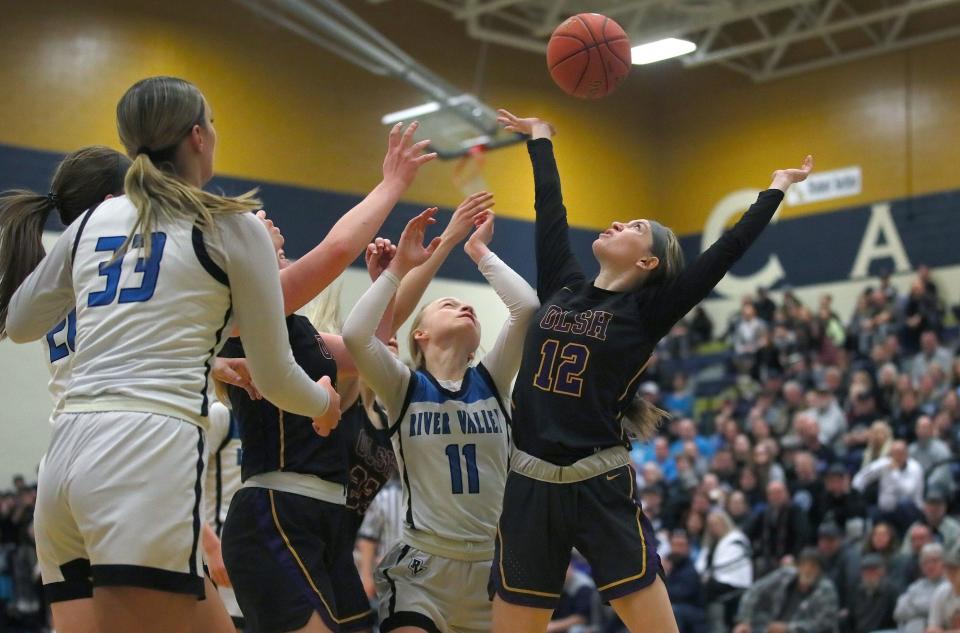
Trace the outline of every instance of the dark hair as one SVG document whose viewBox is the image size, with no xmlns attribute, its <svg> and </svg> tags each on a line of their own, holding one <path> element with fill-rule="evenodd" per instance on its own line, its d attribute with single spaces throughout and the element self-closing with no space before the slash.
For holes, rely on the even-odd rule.
<svg viewBox="0 0 960 633">
<path fill-rule="evenodd" d="M 9 303 L 15 291 L 45 256 L 42 239 L 43 228 L 51 211 L 56 210 L 63 225 L 69 225 L 88 209 L 96 206 L 108 196 L 122 194 L 124 178 L 131 161 L 121 153 L 103 146 L 90 146 L 67 155 L 59 165 L 53 177 L 49 193 L 45 195 L 25 190 L 11 190 L 0 194 L 0 340 L 6 336 L 6 320 Z"/>
</svg>

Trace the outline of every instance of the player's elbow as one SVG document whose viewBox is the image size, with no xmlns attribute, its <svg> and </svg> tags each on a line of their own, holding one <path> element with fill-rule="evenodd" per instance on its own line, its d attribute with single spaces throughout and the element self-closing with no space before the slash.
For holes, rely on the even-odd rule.
<svg viewBox="0 0 960 633">
<path fill-rule="evenodd" d="M 42 336 L 30 331 L 26 324 L 15 318 L 8 316 L 4 324 L 3 330 L 0 330 L 0 341 L 5 337 L 10 339 L 14 343 L 20 344 L 30 342 L 36 340 Z"/>
</svg>

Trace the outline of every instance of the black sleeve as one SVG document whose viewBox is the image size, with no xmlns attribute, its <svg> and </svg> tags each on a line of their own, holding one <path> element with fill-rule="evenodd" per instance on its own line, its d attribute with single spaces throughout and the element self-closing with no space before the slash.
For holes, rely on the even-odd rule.
<svg viewBox="0 0 960 633">
<path fill-rule="evenodd" d="M 535 243 L 537 267 L 537 290 L 539 298 L 542 304 L 563 287 L 583 282 L 585 277 L 570 248 L 566 212 L 562 198 L 559 174 L 553 153 L 552 142 L 548 139 L 529 140 L 527 144 L 534 172 L 536 221 L 535 228 Z"/>
<path fill-rule="evenodd" d="M 651 301 L 645 312 L 648 316 L 648 325 L 658 340 L 678 321 L 707 296 L 760 235 L 772 218 L 784 196 L 782 190 L 770 189 L 760 193 L 757 200 L 733 227 L 724 233 L 714 244 L 683 270 L 677 278 L 665 284 L 658 292 L 655 301 Z"/>
</svg>

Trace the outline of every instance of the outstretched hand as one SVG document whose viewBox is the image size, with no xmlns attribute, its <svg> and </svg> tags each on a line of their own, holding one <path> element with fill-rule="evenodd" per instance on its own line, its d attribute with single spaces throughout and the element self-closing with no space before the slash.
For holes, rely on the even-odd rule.
<svg viewBox="0 0 960 633">
<path fill-rule="evenodd" d="M 772 189 L 779 189 L 785 192 L 793 184 L 805 181 L 814 168 L 814 161 L 812 155 L 807 155 L 804 159 L 800 168 L 784 169 L 778 170 L 773 173 L 773 181 L 770 187 Z"/>
<path fill-rule="evenodd" d="M 492 211 L 486 210 L 477 216 L 475 223 L 475 230 L 465 244 L 464 249 L 474 262 L 478 263 L 486 254 L 490 252 L 488 246 L 493 237 L 494 231 L 494 222 L 495 216 Z"/>
<path fill-rule="evenodd" d="M 430 140 L 424 140 L 414 143 L 413 136 L 419 126 L 419 122 L 414 121 L 404 131 L 402 123 L 397 123 L 389 132 L 388 149 L 383 164 L 383 174 L 384 182 L 398 183 L 404 190 L 411 185 L 416 175 L 420 166 L 436 158 L 437 153 L 425 153 L 426 148 L 430 145 Z"/>
<path fill-rule="evenodd" d="M 399 277 L 403 277 L 409 271 L 427 261 L 442 241 L 440 237 L 435 237 L 425 248 L 423 244 L 426 228 L 430 225 L 436 223 L 435 215 L 437 211 L 436 206 L 425 210 L 409 221 L 404 230 L 397 245 L 396 253 L 388 268 L 392 272 Z"/>
<path fill-rule="evenodd" d="M 396 253 L 396 247 L 389 239 L 377 237 L 375 241 L 369 244 L 365 252 L 365 261 L 369 275 L 372 281 L 375 281 L 385 269 L 386 270 Z"/>
<path fill-rule="evenodd" d="M 553 125 L 546 121 L 535 117 L 529 117 L 525 118 L 517 116 L 505 109 L 498 109 L 497 121 L 508 131 L 527 135 L 534 139 L 541 138 L 550 138 L 556 135 L 556 130 Z"/>
<path fill-rule="evenodd" d="M 472 194 L 463 200 L 454 212 L 447 226 L 441 236 L 445 242 L 458 243 L 467 238 L 472 228 L 477 224 L 477 220 L 485 211 L 490 209 L 495 204 L 493 194 L 485 191 L 481 191 Z"/>
</svg>

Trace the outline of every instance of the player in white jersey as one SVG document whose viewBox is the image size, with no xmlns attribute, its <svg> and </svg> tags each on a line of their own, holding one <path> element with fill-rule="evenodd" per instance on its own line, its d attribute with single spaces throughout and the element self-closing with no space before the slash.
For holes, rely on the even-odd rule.
<svg viewBox="0 0 960 633">
<path fill-rule="evenodd" d="M 257 331 L 247 348 L 251 373 L 264 396 L 312 419 L 318 432 L 329 433 L 339 417 L 339 397 L 326 380 L 313 383 L 294 363 L 285 337 L 279 280 L 268 264 L 276 259 L 265 228 L 249 211 L 260 205 L 250 194 L 230 199 L 200 190 L 211 177 L 216 138 L 209 107 L 196 86 L 175 78 L 154 78 L 135 83 L 118 105 L 118 129 L 129 154 L 136 157 L 124 183 L 127 197 L 112 199 L 67 228 L 50 253 L 11 298 L 4 330 L 16 343 L 40 338 L 75 306 L 77 310 L 76 356 L 62 414 L 58 416 L 39 487 L 36 520 L 38 552 L 44 584 L 72 583 L 74 569 L 90 566 L 97 628 L 102 633 L 126 631 L 187 632 L 202 588 L 198 551 L 209 367 L 231 317 L 242 331 Z M 70 621 L 62 621 L 57 628 L 70 631 Z"/>
<path fill-rule="evenodd" d="M 228 408 L 220 402 L 214 402 L 210 408 L 207 442 L 209 453 L 205 491 L 205 515 L 206 525 L 203 537 L 205 560 L 223 603 L 238 630 L 243 628 L 243 614 L 238 605 L 227 575 L 220 549 L 220 538 L 231 500 L 241 486 L 241 446 L 240 435 L 237 421 Z"/>
<path fill-rule="evenodd" d="M 403 487 L 406 523 L 402 542 L 389 553 L 378 569 L 377 581 L 380 597 L 381 631 L 468 632 L 489 631 L 491 610 L 486 591 L 493 552 L 496 527 L 509 461 L 508 413 L 500 394 L 506 394 L 519 364 L 523 333 L 539 304 L 532 288 L 487 248 L 493 232 L 493 214 L 485 210 L 473 216 L 477 228 L 464 247 L 511 313 L 493 348 L 477 366 L 470 365 L 479 344 L 479 325 L 472 307 L 451 297 L 429 303 L 415 318 L 411 332 L 411 349 L 419 370 L 411 372 L 373 334 L 403 277 L 413 268 L 427 261 L 443 240 L 438 237 L 425 249 L 422 237 L 436 210 L 431 208 L 410 221 L 400 239 L 393 261 L 357 304 L 344 324 L 343 337 L 364 379 L 375 392 L 387 411 Z"/>
<path fill-rule="evenodd" d="M 123 181 L 131 162 L 125 155 L 107 147 L 91 146 L 68 154 L 57 168 L 47 196 L 21 190 L 0 194 L 0 235 L 17 238 L 0 241 L 0 270 L 4 271 L 0 285 L 0 295 L 8 297 L 45 255 L 42 244 L 42 234 L 48 215 L 55 210 L 62 225 L 69 225 L 83 213 L 111 197 L 123 195 Z M 76 312 L 72 309 L 66 319 L 62 320 L 42 339 L 44 358 L 51 376 L 48 387 L 54 406 L 50 419 L 51 424 L 63 405 L 63 399 L 69 380 L 76 335 Z M 63 587 L 49 586 L 46 594 L 56 618 L 70 620 L 70 626 L 82 630 L 95 628 L 92 611 L 92 589 L 87 578 L 80 592 L 60 591 Z M 226 633 L 232 630 L 225 609 L 219 600 L 211 599 L 201 602 L 196 614 L 195 630 Z M 207 591 L 215 590 L 214 584 L 207 581 Z"/>
<path fill-rule="evenodd" d="M 46 195 L 23 190 L 13 190 L 0 194 L 0 272 L 0 325 L 6 321 L 7 306 L 14 292 L 45 256 L 42 240 L 43 231 L 51 213 L 55 212 L 61 224 L 66 227 L 87 210 L 100 204 L 104 199 L 122 194 L 124 176 L 131 163 L 130 159 L 113 149 L 101 146 L 89 146 L 68 154 L 58 166 Z M 62 406 L 62 396 L 66 389 L 70 354 L 75 349 L 76 314 L 72 312 L 43 338 L 45 358 L 52 376 L 48 387 L 55 404 L 54 413 Z"/>
</svg>

